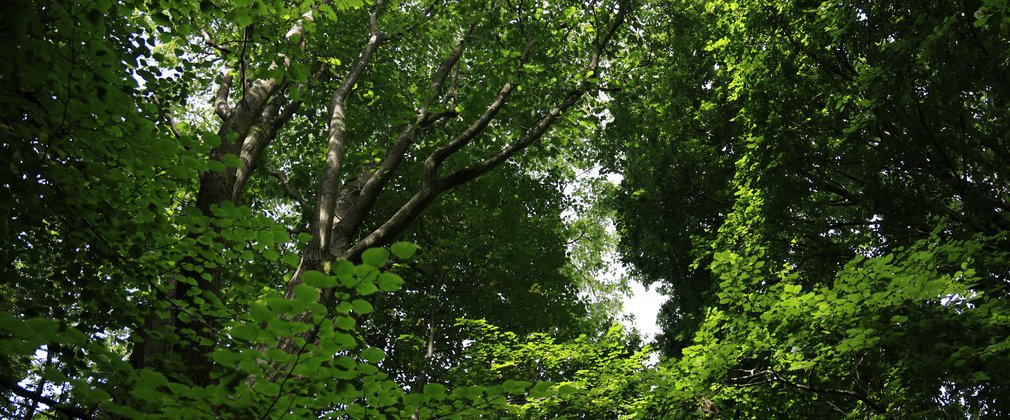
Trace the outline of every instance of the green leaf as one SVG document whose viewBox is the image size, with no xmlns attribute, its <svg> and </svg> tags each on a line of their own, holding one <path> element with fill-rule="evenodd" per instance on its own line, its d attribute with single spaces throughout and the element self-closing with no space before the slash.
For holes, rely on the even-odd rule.
<svg viewBox="0 0 1010 420">
<path fill-rule="evenodd" d="M 523 394 L 528 386 L 529 387 L 533 383 L 526 381 L 506 380 L 502 386 L 504 392 L 512 394 Z"/>
<path fill-rule="evenodd" d="M 341 284 L 346 288 L 351 288 L 356 286 L 360 283 L 359 279 L 353 276 L 349 275 L 343 275 L 338 278 Z"/>
<path fill-rule="evenodd" d="M 389 258 L 389 251 L 383 248 L 371 248 L 366 250 L 362 254 L 362 260 L 364 263 L 377 268 L 385 266 Z"/>
<path fill-rule="evenodd" d="M 391 251 L 397 258 L 405 260 L 411 258 L 416 252 L 419 248 L 418 246 L 412 243 L 406 242 L 396 242 L 391 245 Z"/>
<path fill-rule="evenodd" d="M 148 369 L 142 369 L 139 373 L 139 382 L 153 389 L 169 384 L 167 378 L 161 373 Z M 212 353 L 212 358 L 214 357 Z"/>
<path fill-rule="evenodd" d="M 357 299 L 351 302 L 352 308 L 354 312 L 362 315 L 370 313 L 374 311 L 373 307 L 368 301 Z"/>
<path fill-rule="evenodd" d="M 384 291 L 393 291 L 397 290 L 404 284 L 404 280 L 400 276 L 393 273 L 384 272 L 379 275 L 377 282 L 380 289 Z"/>
<path fill-rule="evenodd" d="M 424 385 L 423 391 L 425 396 L 435 400 L 443 400 L 446 396 L 446 387 L 439 383 L 429 383 Z"/>
<path fill-rule="evenodd" d="M 281 314 L 282 313 L 286 313 L 292 310 L 292 302 L 285 298 L 281 296 L 273 296 L 266 299 L 267 306 L 275 313 Z"/>
<path fill-rule="evenodd" d="M 247 27 L 253 23 L 254 21 L 253 17 L 250 15 L 248 11 L 244 10 L 237 10 L 234 18 L 236 23 L 238 27 L 243 28 Z"/>
<path fill-rule="evenodd" d="M 342 316 L 334 318 L 334 325 L 341 329 L 346 330 L 353 330 L 357 324 L 353 318 L 346 316 Z"/>
<path fill-rule="evenodd" d="M 378 269 L 370 265 L 366 264 L 362 264 L 355 267 L 353 273 L 356 277 L 370 281 L 378 276 Z"/>
<path fill-rule="evenodd" d="M 266 357 L 267 355 L 268 360 L 275 362 L 282 363 L 290 361 L 293 357 L 292 355 L 280 349 L 272 348 L 267 351 Z"/>
<path fill-rule="evenodd" d="M 275 317 L 275 314 L 265 306 L 259 303 L 255 303 L 250 306 L 250 315 L 253 320 L 257 322 L 265 322 Z"/>
<path fill-rule="evenodd" d="M 334 343 L 338 346 L 343 349 L 351 349 L 356 347 L 357 343 L 353 335 L 342 333 L 335 333 L 332 339 Z M 351 321 L 353 329 L 353 318 Z"/>
<path fill-rule="evenodd" d="M 302 281 L 308 285 L 320 289 L 333 288 L 336 284 L 337 280 L 334 276 L 329 276 L 324 273 L 313 270 L 302 273 Z"/>
<path fill-rule="evenodd" d="M 224 156 L 223 163 L 227 168 L 238 168 L 243 165 L 243 161 L 237 156 L 233 154 L 229 154 Z"/>
<path fill-rule="evenodd" d="M 578 392 L 578 388 L 575 387 L 569 384 L 564 384 L 557 389 L 558 396 L 563 398 L 571 395 Z"/>
<path fill-rule="evenodd" d="M 529 398 L 541 398 L 551 395 L 552 383 L 548 382 L 538 382 L 529 392 Z"/>
<path fill-rule="evenodd" d="M 369 281 L 363 281 L 357 285 L 356 290 L 357 293 L 363 296 L 367 296 L 372 294 L 378 291 L 378 289 L 375 284 Z"/>
<path fill-rule="evenodd" d="M 419 406 L 427 402 L 428 398 L 422 394 L 408 394 L 403 397 L 404 403 L 408 406 L 412 406 L 414 407 Z"/>
<path fill-rule="evenodd" d="M 340 260 L 331 264 L 330 271 L 333 275 L 340 276 L 345 276 L 352 275 L 355 270 L 355 266 L 351 262 L 344 260 Z"/>
<path fill-rule="evenodd" d="M 228 349 L 218 349 L 211 353 L 211 358 L 216 362 L 224 366 L 229 367 L 234 367 L 243 357 L 238 353 Z"/>
<path fill-rule="evenodd" d="M 360 354 L 360 358 L 370 363 L 377 363 L 385 358 L 385 352 L 379 348 L 373 347 L 369 347 L 362 350 Z"/>
<path fill-rule="evenodd" d="M 209 171 L 225 171 L 226 167 L 224 163 L 220 161 L 216 160 L 209 160 L 207 163 L 207 167 Z"/>
<path fill-rule="evenodd" d="M 319 299 L 320 295 L 319 289 L 315 287 L 305 284 L 301 284 L 296 287 L 294 291 L 295 298 L 299 301 L 308 303 L 315 302 Z"/>
<path fill-rule="evenodd" d="M 56 320 L 44 318 L 31 318 L 25 322 L 25 328 L 22 332 L 24 334 L 28 334 L 42 338 L 46 340 L 52 340 L 59 327 L 59 324 Z"/>
<path fill-rule="evenodd" d="M 287 265 L 292 268 L 297 268 L 299 264 L 300 260 L 299 256 L 293 253 L 286 253 L 281 257 L 281 261 Z"/>
<path fill-rule="evenodd" d="M 275 250 L 271 248 L 267 249 L 263 251 L 263 256 L 269 261 L 273 262 L 277 261 L 280 257 L 280 253 Z"/>
<path fill-rule="evenodd" d="M 244 341 L 255 341 L 259 334 L 261 330 L 251 325 L 242 324 L 232 328 L 229 332 L 230 336 L 237 340 Z"/>
</svg>

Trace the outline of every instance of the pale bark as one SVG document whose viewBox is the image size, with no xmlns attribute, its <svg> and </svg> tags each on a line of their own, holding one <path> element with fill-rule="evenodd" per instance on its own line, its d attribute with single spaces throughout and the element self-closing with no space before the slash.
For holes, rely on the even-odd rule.
<svg viewBox="0 0 1010 420">
<path fill-rule="evenodd" d="M 368 37 L 359 55 L 330 97 L 326 137 L 326 155 L 310 219 L 311 240 L 302 253 L 301 261 L 288 283 L 285 295 L 291 298 L 305 270 L 323 270 L 325 263 L 335 258 L 358 259 L 366 248 L 389 244 L 441 194 L 490 171 L 544 137 L 564 112 L 575 106 L 595 84 L 602 55 L 623 22 L 625 10 L 621 9 L 594 47 L 585 70 L 586 78 L 544 111 L 535 125 L 494 155 L 474 161 L 444 178 L 439 172 L 443 164 L 479 138 L 507 105 L 518 83 L 533 46 L 533 41 L 528 43 L 517 61 L 513 74 L 504 82 L 494 98 L 490 98 L 485 110 L 463 130 L 425 157 L 421 184 L 413 196 L 375 229 L 355 242 L 363 223 L 372 212 L 381 194 L 420 134 L 437 122 L 458 115 L 453 109 L 458 91 L 455 86 L 456 71 L 476 24 L 465 31 L 431 76 L 431 93 L 416 110 L 416 117 L 402 127 L 382 160 L 349 182 L 342 183 L 345 157 L 349 137 L 347 122 L 352 115 L 347 106 L 348 96 L 362 78 L 377 51 L 388 38 L 379 28 L 378 14 L 383 5 L 379 0 L 369 14 Z M 242 98 L 233 108 L 228 105 L 233 79 L 226 74 L 215 94 L 214 111 L 222 121 L 219 134 L 222 143 L 211 151 L 211 159 L 223 161 L 228 154 L 238 155 L 242 163 L 236 170 L 202 172 L 196 205 L 205 214 L 210 216 L 213 205 L 238 200 L 266 147 L 299 108 L 300 102 L 291 102 L 282 108 L 280 99 L 287 83 L 284 79 L 260 79 L 242 87 Z M 176 351 L 193 364 L 189 369 L 209 371 L 206 349 L 195 347 L 189 350 L 157 347 L 165 343 L 144 342 L 137 351 L 140 356 Z M 284 36 L 289 42 L 302 47 L 307 35 L 303 23 L 313 18 L 310 10 Z M 289 364 L 272 366 L 264 379 L 272 381 L 290 373 Z M 281 339 L 276 348 L 299 355 L 305 346 L 296 346 L 294 339 Z M 199 279 L 198 288 L 215 295 L 219 290 L 215 274 L 210 281 Z M 289 185 L 282 173 L 278 178 L 287 192 L 304 206 L 306 201 Z M 434 320 L 429 331 L 429 359 L 433 356 Z M 324 290 L 321 303 L 332 304 L 333 290 Z M 290 320 L 312 324 L 311 317 L 306 313 Z M 307 344 L 315 342 L 314 332 L 299 337 Z M 186 296 L 186 285 L 171 291 L 175 296 Z M 276 64 L 287 67 L 290 60 L 282 55 Z M 449 104 L 448 109 L 439 110 L 439 104 Z"/>
<path fill-rule="evenodd" d="M 139 332 L 129 361 L 136 369 L 151 368 L 173 376 L 183 376 L 200 385 L 209 383 L 210 362 L 209 357 L 213 344 L 201 344 L 200 341 L 213 343 L 216 330 L 216 322 L 188 313 L 190 320 L 180 320 L 180 309 L 176 304 L 167 319 L 162 319 L 153 309 Z M 273 79 L 260 79 L 241 87 L 243 91 L 242 99 L 233 107 L 229 107 L 228 98 L 232 85 L 232 76 L 224 75 L 214 97 L 215 114 L 223 120 L 218 133 L 220 144 L 211 150 L 209 159 L 223 162 L 227 155 L 240 155 L 248 139 L 249 143 L 248 162 L 242 165 L 247 169 L 252 167 L 266 143 L 279 126 L 271 117 L 276 117 L 277 110 L 267 105 L 283 86 L 283 82 Z M 242 189 L 235 190 L 238 170 L 227 169 L 219 171 L 206 171 L 199 174 L 200 180 L 195 205 L 204 216 L 213 216 L 213 207 L 235 199 Z M 220 291 L 219 274 L 220 268 L 204 268 L 196 271 L 181 270 L 178 275 L 196 280 L 196 286 L 173 279 L 163 297 L 170 299 L 189 300 L 194 287 L 205 300 L 214 300 Z M 155 329 L 170 328 L 177 330 L 190 329 L 197 332 L 198 340 L 179 346 L 157 337 Z M 304 21 L 312 18 L 309 11 L 291 28 L 294 34 L 305 34 Z M 183 364 L 175 367 L 166 365 L 167 355 L 177 355 Z M 201 267 L 202 262 L 192 257 L 183 261 Z"/>
<path fill-rule="evenodd" d="M 504 85 L 497 96 L 479 118 L 451 142 L 435 151 L 425 160 L 424 177 L 418 191 L 387 220 L 341 255 L 349 259 L 355 259 L 368 248 L 383 245 L 390 242 L 413 222 L 430 203 L 442 193 L 474 179 L 488 172 L 542 138 L 556 121 L 558 117 L 577 103 L 594 84 L 593 79 L 598 76 L 601 57 L 625 19 L 626 9 L 621 8 L 601 38 L 597 41 L 587 66 L 587 78 L 581 82 L 539 120 L 537 124 L 520 138 L 495 155 L 475 163 L 444 178 L 440 177 L 438 170 L 448 157 L 459 151 L 480 134 L 504 105 L 513 88 L 511 80 Z"/>
<path fill-rule="evenodd" d="M 455 111 L 448 111 L 432 115 L 430 111 L 431 107 L 441 98 L 443 87 L 451 71 L 458 63 L 463 52 L 465 45 L 472 33 L 475 25 L 470 27 L 455 45 L 447 58 L 442 62 L 433 75 L 431 86 L 432 93 L 417 111 L 417 116 L 413 122 L 405 126 L 385 157 L 371 174 L 365 173 L 358 179 L 363 181 L 357 190 L 349 208 L 339 216 L 339 222 L 333 228 L 333 237 L 341 236 L 348 238 L 359 230 L 361 224 L 374 206 L 380 194 L 402 161 L 405 153 L 415 141 L 419 131 L 439 119 L 455 115 Z M 347 246 L 335 246 L 330 248 L 331 257 L 341 257 Z M 341 245 L 347 245 L 345 240 Z"/>
<path fill-rule="evenodd" d="M 378 0 L 369 18 L 369 38 L 359 57 L 341 84 L 332 94 L 329 107 L 330 115 L 328 126 L 326 161 L 320 181 L 311 228 L 313 237 L 304 253 L 300 264 L 289 284 L 288 294 L 292 293 L 295 286 L 301 283 L 301 273 L 307 270 L 320 270 L 331 241 L 330 236 L 340 191 L 340 180 L 347 139 L 345 102 L 351 90 L 358 82 L 384 37 L 378 26 L 377 14 L 382 2 Z"/>
</svg>

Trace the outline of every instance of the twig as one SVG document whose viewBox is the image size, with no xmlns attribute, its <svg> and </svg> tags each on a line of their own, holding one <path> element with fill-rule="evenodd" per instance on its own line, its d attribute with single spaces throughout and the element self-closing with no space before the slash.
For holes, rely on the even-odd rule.
<svg viewBox="0 0 1010 420">
<path fill-rule="evenodd" d="M 821 394 L 837 395 L 854 398 L 867 404 L 875 411 L 882 414 L 886 413 L 886 409 L 878 403 L 872 400 L 866 395 L 855 391 L 842 389 L 826 389 L 816 388 L 812 386 L 790 382 L 781 375 L 776 372 L 772 371 L 775 380 L 777 380 L 788 386 L 795 388 Z"/>
<path fill-rule="evenodd" d="M 94 417 L 85 411 L 76 407 L 63 404 L 49 397 L 43 395 L 41 391 L 30 391 L 22 387 L 15 381 L 5 377 L 0 377 L 0 386 L 10 390 L 14 394 L 27 399 L 43 403 L 55 410 L 72 418 L 79 419 L 90 419 Z"/>
<path fill-rule="evenodd" d="M 167 108 L 163 106 L 160 100 L 157 95 L 153 95 L 152 100 L 153 102 L 159 110 L 159 113 L 162 119 L 163 119 L 174 136 L 177 139 L 181 138 L 181 133 L 177 126 L 176 122 Z"/>
<path fill-rule="evenodd" d="M 304 209 L 310 208 L 301 194 L 291 186 L 286 175 L 280 171 L 264 167 L 264 170 L 270 175 L 278 179 L 279 182 L 287 195 L 296 201 Z"/>
<path fill-rule="evenodd" d="M 223 53 L 230 54 L 232 49 L 225 47 L 220 44 L 213 41 L 208 33 L 201 27 L 200 32 L 205 44 Z"/>
</svg>

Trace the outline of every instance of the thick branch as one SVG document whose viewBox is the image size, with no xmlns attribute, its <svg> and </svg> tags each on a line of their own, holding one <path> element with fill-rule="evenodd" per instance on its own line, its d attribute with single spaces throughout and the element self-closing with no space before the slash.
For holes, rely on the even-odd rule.
<svg viewBox="0 0 1010 420">
<path fill-rule="evenodd" d="M 531 40 L 526 46 L 521 56 L 515 72 L 510 80 L 503 85 L 499 93 L 487 108 L 483 114 L 453 140 L 431 153 L 425 161 L 424 179 L 426 183 L 437 184 L 438 180 L 437 171 L 447 158 L 460 150 L 481 134 L 504 106 L 508 98 L 515 87 L 515 80 L 528 58 L 533 43 Z"/>
<path fill-rule="evenodd" d="M 215 95 L 215 112 L 222 120 L 226 120 L 230 117 L 231 111 L 228 106 L 227 100 L 232 81 L 232 77 L 229 73 L 222 76 L 221 84 Z"/>
<path fill-rule="evenodd" d="M 497 154 L 482 161 L 455 172 L 446 178 L 442 183 L 443 190 L 451 189 L 482 175 L 493 169 L 543 137 L 561 114 L 577 103 L 585 92 L 584 88 L 570 92 L 560 104 L 551 110 L 529 131 L 519 140 L 509 145 Z"/>
<path fill-rule="evenodd" d="M 369 211 L 374 207 L 379 194 L 391 178 L 391 174 L 397 169 L 410 145 L 414 143 L 419 129 L 429 125 L 436 119 L 455 114 L 455 111 L 448 111 L 434 115 L 430 115 L 430 108 L 441 96 L 446 81 L 453 68 L 458 64 L 466 43 L 469 39 L 476 25 L 472 25 L 458 41 L 448 56 L 436 70 L 432 78 L 431 88 L 432 93 L 419 108 L 415 120 L 402 129 L 396 141 L 378 167 L 365 181 L 360 188 L 360 192 L 350 208 L 334 228 L 346 233 L 356 231 Z M 337 256 L 345 249 L 330 248 L 331 253 Z M 333 232 L 334 238 L 339 232 Z"/>
<path fill-rule="evenodd" d="M 626 8 L 621 7 L 602 38 L 598 40 L 591 56 L 587 69 L 588 78 L 584 80 L 557 105 L 541 118 L 541 120 L 518 141 L 509 145 L 496 155 L 458 171 L 446 178 L 441 184 L 443 190 L 454 188 L 479 176 L 491 170 L 543 137 L 559 116 L 577 103 L 593 84 L 592 80 L 598 76 L 600 60 L 606 48 L 619 28 L 623 23 L 627 12 Z M 426 164 L 426 176 L 428 168 Z M 435 153 L 431 156 L 435 158 Z"/>
<path fill-rule="evenodd" d="M 592 80 L 597 76 L 601 56 L 624 21 L 627 11 L 626 7 L 621 7 L 605 33 L 598 41 L 595 46 L 587 68 L 589 77 L 582 82 L 542 118 L 534 128 L 529 131 L 518 141 L 510 145 L 496 155 L 483 161 L 459 171 L 447 178 L 444 182 L 439 179 L 437 170 L 447 158 L 465 146 L 484 129 L 500 109 L 511 90 L 511 82 L 507 83 L 482 116 L 450 143 L 436 150 L 425 160 L 425 172 L 421 187 L 417 193 L 385 222 L 347 251 L 342 256 L 349 259 L 356 259 L 365 249 L 387 243 L 409 225 L 442 192 L 478 177 L 492 169 L 538 140 L 544 135 L 562 113 L 579 101 L 593 84 Z M 530 45 L 527 45 L 524 58 L 528 52 Z"/>
<path fill-rule="evenodd" d="M 366 249 L 386 243 L 401 232 L 440 194 L 442 190 L 434 186 L 423 186 L 419 191 L 383 224 L 341 255 L 345 259 L 356 260 Z"/>
<path fill-rule="evenodd" d="M 260 121 L 251 128 L 243 141 L 239 156 L 241 164 L 236 170 L 236 178 L 232 188 L 231 201 L 237 201 L 247 182 L 262 152 L 270 141 L 276 136 L 277 128 L 288 120 L 279 116 L 280 106 L 275 102 L 264 108 Z M 292 115 L 288 113 L 288 118 Z"/>
<path fill-rule="evenodd" d="M 361 54 L 342 83 L 331 96 L 329 129 L 327 139 L 326 161 L 317 195 L 317 202 L 312 221 L 313 238 L 308 247 L 303 262 L 307 269 L 316 269 L 322 264 L 322 256 L 329 247 L 331 230 L 338 197 L 341 169 L 346 147 L 346 125 L 344 103 L 351 90 L 355 86 L 384 37 L 378 26 L 377 14 L 382 2 L 378 0 L 369 18 L 370 35 L 367 43 Z M 298 273 L 292 277 L 292 286 L 298 282 L 298 275 L 302 270 L 301 266 Z"/>
</svg>

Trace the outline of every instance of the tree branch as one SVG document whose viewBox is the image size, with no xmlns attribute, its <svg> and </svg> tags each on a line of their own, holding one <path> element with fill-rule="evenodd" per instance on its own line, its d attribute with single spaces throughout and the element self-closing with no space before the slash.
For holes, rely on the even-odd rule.
<svg viewBox="0 0 1010 420">
<path fill-rule="evenodd" d="M 321 267 L 323 255 L 330 246 L 330 235 L 334 219 L 336 206 L 339 195 L 340 174 L 346 147 L 346 125 L 344 103 L 351 90 L 355 86 L 384 37 L 379 28 L 377 14 L 382 5 L 382 1 L 378 0 L 369 17 L 369 38 L 361 54 L 341 84 L 332 94 L 329 107 L 330 119 L 328 126 L 326 161 L 318 190 L 316 206 L 312 220 L 313 239 L 308 246 L 299 268 L 292 278 L 289 290 L 300 282 L 300 273 L 305 269 L 311 270 Z"/>
<path fill-rule="evenodd" d="M 349 233 L 357 230 L 367 214 L 374 206 L 379 194 L 391 178 L 391 174 L 398 168 L 408 148 L 416 139 L 418 130 L 429 125 L 434 121 L 448 115 L 455 115 L 456 111 L 447 111 L 433 115 L 430 114 L 430 108 L 441 97 L 444 85 L 452 70 L 458 63 L 465 47 L 477 24 L 473 24 L 468 29 L 459 39 L 448 56 L 439 66 L 432 77 L 431 88 L 432 93 L 419 108 L 415 120 L 402 129 L 397 140 L 377 168 L 366 179 L 360 188 L 360 193 L 346 213 L 334 227 L 344 233 Z M 329 250 L 333 256 L 338 256 L 345 250 L 334 247 Z M 333 237 L 338 236 L 338 232 L 334 232 Z"/>
<path fill-rule="evenodd" d="M 229 54 L 231 53 L 231 50 L 212 40 L 210 36 L 204 28 L 200 28 L 200 33 L 203 39 L 205 44 L 217 50 L 222 53 Z"/>
<path fill-rule="evenodd" d="M 452 141 L 448 144 L 434 151 L 426 160 L 421 188 L 384 223 L 340 256 L 349 259 L 356 259 L 367 248 L 387 243 L 404 229 L 441 193 L 473 179 L 489 171 L 542 137 L 562 113 L 578 102 L 593 83 L 598 74 L 602 54 L 625 19 L 627 7 L 620 7 L 614 19 L 603 36 L 597 41 L 587 67 L 588 76 L 556 106 L 547 113 L 532 130 L 528 131 L 519 141 L 510 145 L 497 155 L 459 171 L 447 178 L 444 182 L 439 179 L 438 169 L 447 158 L 464 147 L 485 129 L 504 104 L 513 87 L 512 81 L 507 82 L 502 88 L 497 98 L 489 105 L 484 114 Z M 517 71 L 521 70 L 532 44 L 528 43 L 523 53 Z"/>
<path fill-rule="evenodd" d="M 490 103 L 483 114 L 453 140 L 432 152 L 425 161 L 425 182 L 438 183 L 437 171 L 447 158 L 454 154 L 471 142 L 476 137 L 481 134 L 504 106 L 515 87 L 515 82 L 529 56 L 529 52 L 533 45 L 533 41 L 529 41 L 525 47 L 515 71 L 509 81 L 504 84 L 496 98 Z"/>
<path fill-rule="evenodd" d="M 263 151 L 276 136 L 281 127 L 291 120 L 302 104 L 302 100 L 292 100 L 280 111 L 279 104 L 275 103 L 265 108 L 261 116 L 260 123 L 256 124 L 243 141 L 240 157 L 242 164 L 236 171 L 236 178 L 232 193 L 232 201 L 237 201 Z M 306 84 L 319 80 L 326 71 L 325 64 Z"/>
<path fill-rule="evenodd" d="M 443 190 L 451 189 L 456 187 L 488 172 L 540 139 L 548 130 L 562 113 L 570 108 L 581 99 L 585 91 L 580 89 L 571 91 L 561 103 L 549 111 L 539 122 L 518 141 L 509 145 L 497 154 L 482 161 L 455 172 L 446 178 L 442 183 Z"/>
<path fill-rule="evenodd" d="M 75 419 L 90 419 L 94 417 L 87 412 L 76 407 L 63 404 L 49 397 L 43 395 L 41 391 L 30 391 L 22 387 L 15 381 L 5 377 L 0 377 L 0 386 L 4 387 L 16 395 L 31 400 L 45 404 L 60 413 Z"/>
<path fill-rule="evenodd" d="M 293 199 L 303 208 L 308 208 L 308 204 L 301 194 L 289 184 L 287 176 L 278 170 L 267 168 L 263 169 L 270 175 L 278 179 L 279 182 L 287 195 Z"/>
<path fill-rule="evenodd" d="M 854 398 L 867 404 L 875 411 L 882 414 L 886 413 L 886 409 L 878 403 L 872 400 L 864 394 L 849 390 L 841 389 L 822 389 L 803 384 L 793 383 L 787 380 L 781 375 L 773 371 L 774 378 L 786 385 L 794 388 L 821 394 L 836 395 Z"/>
<path fill-rule="evenodd" d="M 152 100 L 159 110 L 160 115 L 167 125 L 170 131 L 177 140 L 181 137 L 181 133 L 176 123 L 169 110 L 165 107 L 164 107 L 159 99 L 156 95 L 152 95 Z"/>
<path fill-rule="evenodd" d="M 232 76 L 229 74 L 224 74 L 220 85 L 215 96 L 215 113 L 223 120 L 228 120 L 231 115 L 231 110 L 229 109 L 227 101 L 232 81 Z"/>
<path fill-rule="evenodd" d="M 592 81 L 598 76 L 601 57 L 618 29 L 623 24 L 627 11 L 626 7 L 621 7 L 605 33 L 597 42 L 587 66 L 587 78 L 581 81 L 577 87 L 566 95 L 562 102 L 549 111 L 541 120 L 518 141 L 509 145 L 496 155 L 458 171 L 446 178 L 442 184 L 443 190 L 448 190 L 471 180 L 491 170 L 538 140 L 543 137 L 559 116 L 577 103 L 595 82 Z"/>
</svg>

